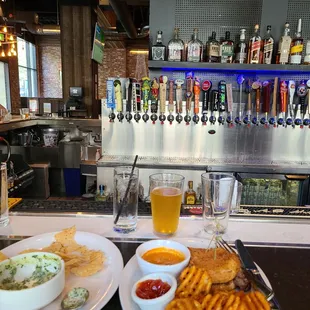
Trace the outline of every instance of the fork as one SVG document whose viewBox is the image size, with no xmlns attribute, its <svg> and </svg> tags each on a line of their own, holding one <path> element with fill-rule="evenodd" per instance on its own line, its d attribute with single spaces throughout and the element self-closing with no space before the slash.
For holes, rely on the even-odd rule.
<svg viewBox="0 0 310 310">
<path fill-rule="evenodd" d="M 268 301 L 270 301 L 275 298 L 274 297 L 274 291 L 271 289 L 261 280 L 249 270 L 243 268 L 243 271 L 248 279 L 249 279 L 254 287 L 255 288 L 261 291 L 266 297 Z M 231 253 L 236 254 L 236 250 L 229 245 L 226 241 L 219 237 L 216 241 L 216 246 L 222 248 L 228 252 Z M 274 299 L 274 303 L 277 305 L 278 304 Z"/>
</svg>

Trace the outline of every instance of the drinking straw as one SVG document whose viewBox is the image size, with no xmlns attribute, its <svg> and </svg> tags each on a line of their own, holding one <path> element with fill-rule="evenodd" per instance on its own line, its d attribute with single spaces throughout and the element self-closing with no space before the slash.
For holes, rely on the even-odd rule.
<svg viewBox="0 0 310 310">
<path fill-rule="evenodd" d="M 123 210 L 123 207 L 127 200 L 127 198 L 132 181 L 132 178 L 138 157 L 138 155 L 136 155 L 135 158 L 130 175 L 129 180 L 124 197 L 123 201 L 122 202 L 116 217 L 114 221 L 114 224 L 118 224 L 117 223 L 121 214 Z"/>
</svg>

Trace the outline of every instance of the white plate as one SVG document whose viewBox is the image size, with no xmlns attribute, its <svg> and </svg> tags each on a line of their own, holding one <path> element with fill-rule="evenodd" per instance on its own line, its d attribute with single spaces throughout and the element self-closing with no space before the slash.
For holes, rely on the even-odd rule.
<svg viewBox="0 0 310 310">
<path fill-rule="evenodd" d="M 103 270 L 94 275 L 87 277 L 78 277 L 72 274 L 67 277 L 64 291 L 56 300 L 43 309 L 46 310 L 51 310 L 60 309 L 60 304 L 63 296 L 73 287 L 83 287 L 89 290 L 90 295 L 88 300 L 82 310 L 101 310 L 108 302 L 112 297 L 117 289 L 119 284 L 122 270 L 124 265 L 122 256 L 118 248 L 109 240 L 101 236 L 92 233 L 77 231 L 75 237 L 76 242 L 86 246 L 90 249 L 103 251 L 106 258 Z M 30 248 L 39 249 L 50 245 L 54 240 L 55 233 L 47 233 L 40 235 L 34 236 L 13 244 L 2 250 L 4 254 L 10 257 L 17 255 L 22 251 Z"/>
<path fill-rule="evenodd" d="M 122 281 L 119 286 L 119 295 L 121 304 L 123 310 L 138 310 L 140 309 L 136 303 L 132 300 L 131 295 L 131 290 L 134 283 L 140 279 L 143 275 L 139 268 L 136 256 L 135 254 L 128 262 L 123 270 L 122 275 Z M 177 241 L 189 247 L 197 247 L 195 248 L 203 247 L 207 248 L 211 242 L 209 240 L 197 239 L 174 239 L 172 240 Z M 257 266 L 267 286 L 271 288 L 271 284 L 266 276 L 259 266 Z"/>
</svg>

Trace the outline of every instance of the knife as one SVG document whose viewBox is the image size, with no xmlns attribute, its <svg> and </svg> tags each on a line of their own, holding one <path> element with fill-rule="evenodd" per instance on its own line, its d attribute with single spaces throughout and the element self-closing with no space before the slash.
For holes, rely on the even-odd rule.
<svg viewBox="0 0 310 310">
<path fill-rule="evenodd" d="M 246 270 L 246 274 L 258 289 L 262 291 L 262 292 L 266 297 L 268 301 L 272 301 L 278 308 L 279 309 L 281 309 L 276 299 L 275 299 L 273 290 L 268 287 L 265 283 L 261 275 L 250 254 L 246 248 L 245 247 L 241 240 L 237 239 L 235 242 L 235 246 L 239 255 L 241 261 L 245 270 Z"/>
</svg>

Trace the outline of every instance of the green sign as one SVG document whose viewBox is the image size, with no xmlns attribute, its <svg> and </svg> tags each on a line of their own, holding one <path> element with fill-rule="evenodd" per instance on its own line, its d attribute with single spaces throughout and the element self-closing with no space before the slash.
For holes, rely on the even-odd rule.
<svg viewBox="0 0 310 310">
<path fill-rule="evenodd" d="M 5 41 L 5 35 L 2 33 L 0 33 L 0 41 Z"/>
<path fill-rule="evenodd" d="M 93 46 L 92 53 L 92 59 L 101 64 L 103 60 L 103 54 L 105 42 L 104 33 L 102 28 L 96 23 L 95 30 Z"/>
</svg>

